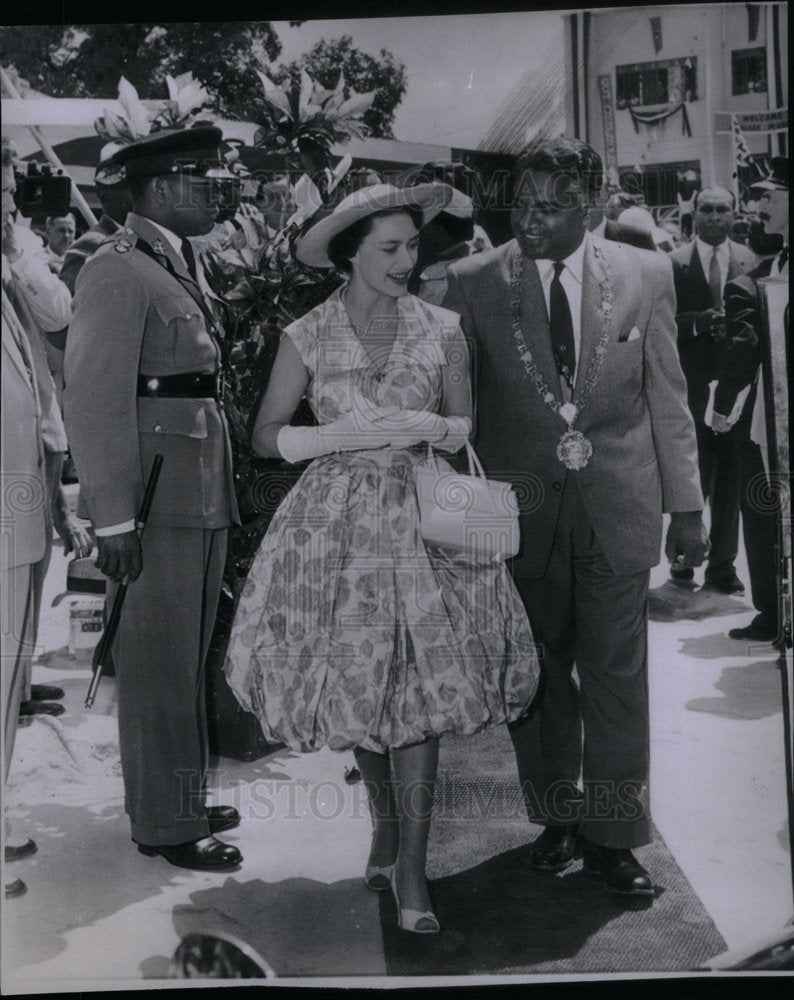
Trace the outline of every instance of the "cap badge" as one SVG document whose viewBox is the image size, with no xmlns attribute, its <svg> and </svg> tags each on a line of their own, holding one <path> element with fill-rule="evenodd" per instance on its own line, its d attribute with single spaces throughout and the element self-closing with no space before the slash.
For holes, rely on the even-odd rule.
<svg viewBox="0 0 794 1000">
<path fill-rule="evenodd" d="M 132 245 L 130 241 L 126 239 L 121 239 L 116 241 L 114 245 L 115 250 L 119 253 L 125 253 L 132 249 Z"/>
<path fill-rule="evenodd" d="M 166 255 L 166 247 L 161 239 L 157 238 L 152 244 L 152 249 L 156 254 L 161 255 Z"/>
</svg>

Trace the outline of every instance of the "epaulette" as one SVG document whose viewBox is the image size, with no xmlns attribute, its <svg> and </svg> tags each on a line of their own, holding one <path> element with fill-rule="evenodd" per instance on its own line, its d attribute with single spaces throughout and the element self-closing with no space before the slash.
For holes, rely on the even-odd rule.
<svg viewBox="0 0 794 1000">
<path fill-rule="evenodd" d="M 118 253 L 127 253 L 134 247 L 137 241 L 137 236 L 132 229 L 125 227 L 111 237 L 115 251 Z"/>
</svg>

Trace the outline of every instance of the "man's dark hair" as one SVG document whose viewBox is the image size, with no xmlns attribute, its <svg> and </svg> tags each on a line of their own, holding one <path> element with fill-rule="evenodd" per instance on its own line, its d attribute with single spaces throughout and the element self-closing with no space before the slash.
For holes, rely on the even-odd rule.
<svg viewBox="0 0 794 1000">
<path fill-rule="evenodd" d="M 542 170 L 553 174 L 558 173 L 570 177 L 572 181 L 578 182 L 590 201 L 594 201 L 600 192 L 604 181 L 603 164 L 600 156 L 589 144 L 577 139 L 565 137 L 550 139 L 536 139 L 529 143 L 520 153 L 516 163 L 515 176 L 517 181 L 528 170 Z"/>
<path fill-rule="evenodd" d="M 718 185 L 711 186 L 696 191 L 693 203 L 693 209 L 696 210 L 697 208 L 699 198 L 706 193 L 721 192 L 727 193 L 730 197 L 731 201 L 732 210 L 736 210 L 736 197 L 734 192 L 728 189 Z"/>
</svg>

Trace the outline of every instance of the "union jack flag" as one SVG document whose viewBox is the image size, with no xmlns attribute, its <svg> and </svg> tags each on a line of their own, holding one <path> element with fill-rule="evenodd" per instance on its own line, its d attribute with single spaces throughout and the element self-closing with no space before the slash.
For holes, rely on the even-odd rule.
<svg viewBox="0 0 794 1000">
<path fill-rule="evenodd" d="M 736 163 L 738 167 L 747 167 L 751 165 L 751 154 L 745 138 L 741 130 L 737 117 L 733 115 L 733 135 Z"/>
</svg>

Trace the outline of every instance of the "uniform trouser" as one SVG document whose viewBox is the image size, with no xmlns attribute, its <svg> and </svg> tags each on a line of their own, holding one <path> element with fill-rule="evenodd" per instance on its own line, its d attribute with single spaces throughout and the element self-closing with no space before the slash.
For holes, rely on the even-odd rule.
<svg viewBox="0 0 794 1000">
<path fill-rule="evenodd" d="M 203 803 L 203 789 L 208 757 L 205 687 L 205 663 L 216 615 L 226 551 L 227 529 L 176 528 L 148 525 L 142 540 L 143 569 L 138 579 L 129 586 L 113 651 L 117 679 L 120 746 L 126 810 L 130 817 L 133 841 L 151 845 L 179 844 L 208 836 L 209 830 Z M 117 586 L 108 586 L 108 602 L 111 607 Z"/>
<path fill-rule="evenodd" d="M 541 580 L 515 579 L 537 638 L 544 648 L 540 688 L 529 717 L 510 726 L 521 784 L 530 821 L 553 827 L 581 822 L 584 835 L 592 842 L 611 847 L 636 847 L 651 840 L 648 783 L 649 761 L 649 720 L 647 670 L 647 607 L 649 571 L 617 576 L 611 569 L 593 531 L 571 473 L 563 495 L 549 566 Z M 575 663 L 579 684 L 571 676 Z M 581 775 L 583 789 L 576 789 Z"/>
<path fill-rule="evenodd" d="M 11 763 L 18 721 L 19 709 L 26 678 L 30 675 L 35 639 L 33 608 L 33 566 L 29 563 L 9 569 L 4 568 L 2 576 L 2 647 L 0 652 L 2 675 L 2 703 L 4 719 L 4 781 Z"/>
<path fill-rule="evenodd" d="M 778 603 L 775 549 L 776 543 L 778 498 L 775 491 L 770 489 L 760 446 L 747 438 L 740 444 L 741 482 L 741 509 L 744 540 L 749 572 L 752 601 L 757 611 L 764 614 L 775 627 L 778 621 Z"/>
</svg>

